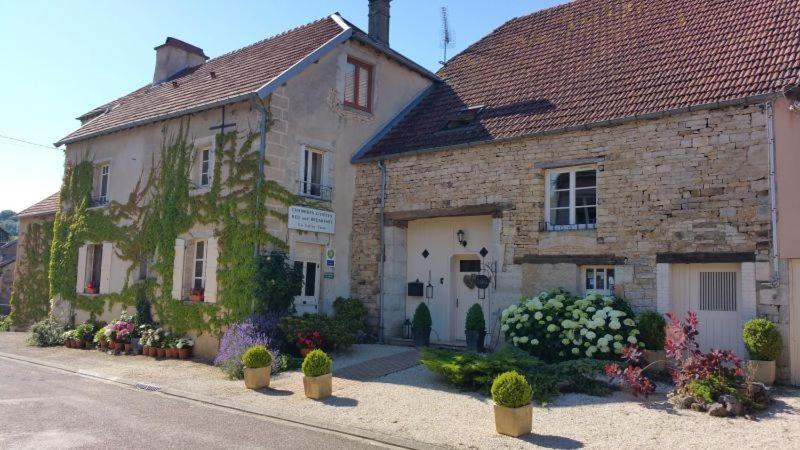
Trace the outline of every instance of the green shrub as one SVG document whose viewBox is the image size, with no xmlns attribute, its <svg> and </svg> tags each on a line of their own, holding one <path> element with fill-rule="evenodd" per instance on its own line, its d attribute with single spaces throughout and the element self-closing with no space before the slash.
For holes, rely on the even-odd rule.
<svg viewBox="0 0 800 450">
<path fill-rule="evenodd" d="M 99 343 L 107 340 L 107 338 L 105 335 L 106 327 L 102 327 L 96 331 L 93 338 L 93 342 L 95 343 Z"/>
<path fill-rule="evenodd" d="M 255 345 L 246 350 L 242 357 L 242 362 L 245 368 L 262 368 L 271 366 L 272 360 L 272 356 L 265 346 L 261 345 Z"/>
<path fill-rule="evenodd" d="M 759 318 L 750 320 L 746 323 L 743 329 L 743 337 L 745 345 L 751 358 L 755 360 L 772 361 L 777 359 L 783 347 L 783 342 L 779 331 L 776 325 L 766 318 Z"/>
<path fill-rule="evenodd" d="M 76 339 L 85 340 L 93 340 L 94 335 L 95 331 L 95 327 L 92 323 L 85 322 L 75 327 L 75 333 Z"/>
<path fill-rule="evenodd" d="M 284 351 L 297 352 L 298 350 L 296 343 L 300 332 L 308 332 L 319 331 L 323 342 L 322 349 L 328 351 L 345 349 L 352 346 L 356 341 L 356 337 L 344 320 L 322 314 L 305 314 L 301 316 L 291 315 L 283 316 L 280 320 L 278 327 L 285 343 Z"/>
<path fill-rule="evenodd" d="M 347 298 L 339 297 L 333 302 L 334 314 L 334 319 L 342 322 L 352 334 L 365 333 L 367 329 L 366 320 L 368 312 L 361 300 L 354 298 Z"/>
<path fill-rule="evenodd" d="M 274 251 L 267 255 L 262 255 L 257 258 L 255 280 L 256 284 L 254 293 L 255 299 L 255 313 L 260 314 L 271 312 L 281 315 L 294 310 L 294 297 L 301 291 L 303 284 L 303 271 L 290 262 L 284 252 Z"/>
<path fill-rule="evenodd" d="M 332 360 L 326 353 L 321 350 L 316 349 L 309 352 L 302 362 L 301 369 L 305 376 L 310 377 L 315 377 L 331 373 L 332 369 Z"/>
<path fill-rule="evenodd" d="M 467 313 L 465 324 L 465 331 L 475 331 L 479 332 L 486 331 L 485 320 L 483 311 L 481 305 L 475 302 L 469 309 Z"/>
<path fill-rule="evenodd" d="M 735 380 L 719 375 L 711 375 L 704 379 L 698 379 L 690 381 L 684 389 L 688 394 L 702 399 L 707 403 L 713 403 L 718 401 L 720 396 L 725 394 L 732 395 L 742 402 L 744 398 L 736 387 L 740 384 Z"/>
<path fill-rule="evenodd" d="M 10 330 L 12 324 L 12 320 L 10 315 L 0 315 L 0 332 L 5 332 Z"/>
<path fill-rule="evenodd" d="M 648 310 L 642 313 L 638 318 L 638 328 L 641 333 L 641 337 L 646 349 L 656 351 L 663 350 L 666 333 L 666 320 L 659 312 Z"/>
<path fill-rule="evenodd" d="M 492 397 L 496 404 L 502 406 L 512 408 L 517 408 L 529 404 L 533 395 L 531 386 L 524 377 L 515 371 L 510 371 L 499 375 L 492 383 L 491 391 Z"/>
<path fill-rule="evenodd" d="M 64 328 L 59 322 L 52 318 L 49 317 L 41 321 L 34 323 L 31 328 L 31 332 L 27 340 L 28 344 L 30 345 L 42 347 L 60 345 L 64 344 L 63 334 Z"/>
<path fill-rule="evenodd" d="M 417 306 L 412 321 L 412 328 L 430 328 L 432 325 L 432 321 L 430 311 L 427 305 L 423 302 Z"/>
<path fill-rule="evenodd" d="M 595 293 L 588 294 L 585 298 L 579 298 L 562 289 L 553 289 L 530 299 L 524 299 L 518 304 L 512 305 L 501 313 L 501 329 L 505 334 L 506 340 L 514 345 L 547 362 L 554 362 L 587 357 L 602 359 L 618 358 L 623 348 L 629 344 L 639 344 L 638 333 L 632 310 L 624 299 L 613 297 L 605 297 Z"/>
</svg>

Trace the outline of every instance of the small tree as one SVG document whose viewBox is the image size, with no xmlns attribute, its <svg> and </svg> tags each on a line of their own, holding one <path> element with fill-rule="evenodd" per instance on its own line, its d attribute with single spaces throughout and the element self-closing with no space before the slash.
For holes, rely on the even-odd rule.
<svg viewBox="0 0 800 450">
<path fill-rule="evenodd" d="M 423 302 L 418 305 L 415 311 L 412 321 L 413 328 L 421 329 L 428 328 L 432 327 L 432 320 L 429 307 Z"/>
<path fill-rule="evenodd" d="M 465 324 L 465 331 L 471 331 L 482 332 L 486 330 L 485 320 L 482 308 L 479 303 L 474 303 L 469 309 L 467 313 Z"/>
<path fill-rule="evenodd" d="M 293 304 L 294 296 L 300 294 L 303 284 L 303 276 L 302 269 L 289 262 L 285 253 L 274 251 L 266 255 L 262 255 L 258 257 L 256 266 L 255 313 L 260 314 L 272 312 L 282 315 L 293 310 Z"/>
</svg>

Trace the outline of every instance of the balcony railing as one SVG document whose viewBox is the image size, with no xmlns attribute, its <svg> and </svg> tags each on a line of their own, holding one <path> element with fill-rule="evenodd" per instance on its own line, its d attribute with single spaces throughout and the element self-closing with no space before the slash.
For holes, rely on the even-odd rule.
<svg viewBox="0 0 800 450">
<path fill-rule="evenodd" d="M 91 197 L 91 200 L 90 207 L 98 207 L 102 206 L 107 205 L 109 201 L 107 195 L 103 196 L 101 196 Z"/>
<path fill-rule="evenodd" d="M 299 195 L 323 201 L 331 201 L 333 188 L 330 186 L 323 185 L 318 183 L 314 183 L 302 180 L 298 180 L 298 189 Z"/>
<path fill-rule="evenodd" d="M 559 231 L 582 230 L 592 230 L 597 228 L 597 223 L 565 224 L 555 224 L 548 222 L 539 222 L 539 231 Z"/>
</svg>

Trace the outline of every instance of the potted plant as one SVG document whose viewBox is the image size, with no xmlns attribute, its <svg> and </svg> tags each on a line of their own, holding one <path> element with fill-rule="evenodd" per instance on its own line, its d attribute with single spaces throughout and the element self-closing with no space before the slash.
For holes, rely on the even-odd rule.
<svg viewBox="0 0 800 450">
<path fill-rule="evenodd" d="M 304 375 L 303 382 L 306 397 L 313 399 L 322 399 L 330 396 L 332 392 L 332 360 L 326 353 L 319 349 L 315 349 L 308 353 L 302 362 L 301 369 Z"/>
<path fill-rule="evenodd" d="M 247 349 L 242 357 L 245 386 L 249 389 L 259 389 L 269 386 L 272 360 L 272 356 L 265 346 L 261 345 L 256 345 Z"/>
<path fill-rule="evenodd" d="M 191 352 L 194 345 L 193 339 L 185 338 L 179 338 L 176 343 L 176 347 L 178 351 L 178 359 L 187 359 L 191 356 Z"/>
<path fill-rule="evenodd" d="M 189 300 L 193 302 L 203 302 L 204 300 L 204 289 L 202 288 L 195 288 L 190 291 Z"/>
<path fill-rule="evenodd" d="M 177 359 L 178 357 L 177 342 L 177 338 L 171 335 L 166 342 L 167 343 L 166 354 L 167 358 L 172 358 Z"/>
<path fill-rule="evenodd" d="M 486 330 L 484 314 L 481 305 L 475 302 L 468 310 L 465 323 L 465 327 L 466 345 L 468 350 L 478 352 L 484 352 L 484 343 L 486 335 Z"/>
<path fill-rule="evenodd" d="M 98 293 L 98 289 L 96 285 L 92 282 L 88 282 L 85 288 L 85 293 L 90 294 L 96 294 Z"/>
<path fill-rule="evenodd" d="M 644 358 L 648 364 L 647 371 L 662 372 L 667 368 L 666 354 L 664 348 L 666 333 L 666 320 L 659 312 L 648 310 L 642 313 L 638 318 L 638 328 L 640 332 L 640 339 L 644 344 Z"/>
<path fill-rule="evenodd" d="M 158 345 L 156 348 L 156 354 L 157 358 L 165 358 L 166 356 L 166 352 L 169 344 L 166 340 L 162 340 Z"/>
<path fill-rule="evenodd" d="M 62 337 L 64 344 L 65 348 L 72 348 L 72 334 L 73 336 L 72 330 L 67 330 L 62 333 Z"/>
<path fill-rule="evenodd" d="M 298 340 L 297 342 L 302 357 L 305 357 L 311 350 L 322 348 L 323 342 L 320 331 L 301 331 L 297 333 Z"/>
<path fill-rule="evenodd" d="M 432 323 L 429 307 L 423 302 L 418 305 L 415 311 L 412 321 L 412 330 L 414 345 L 417 346 L 428 346 L 430 342 L 430 335 Z"/>
<path fill-rule="evenodd" d="M 495 403 L 494 410 L 496 429 L 498 433 L 514 437 L 518 437 L 530 433 L 532 429 L 532 407 L 530 403 L 532 396 L 532 388 L 524 377 L 515 371 L 510 371 L 499 375 L 494 379 L 491 389 L 492 397 Z"/>
<path fill-rule="evenodd" d="M 101 349 L 107 349 L 107 340 L 105 335 L 106 327 L 101 327 L 95 332 L 93 340 L 97 346 Z"/>
<path fill-rule="evenodd" d="M 776 375 L 776 369 L 775 362 L 782 351 L 783 343 L 781 335 L 776 325 L 768 319 L 764 318 L 757 318 L 747 322 L 743 328 L 743 339 L 751 360 L 748 364 L 748 371 L 755 381 L 770 385 L 774 383 Z"/>
</svg>

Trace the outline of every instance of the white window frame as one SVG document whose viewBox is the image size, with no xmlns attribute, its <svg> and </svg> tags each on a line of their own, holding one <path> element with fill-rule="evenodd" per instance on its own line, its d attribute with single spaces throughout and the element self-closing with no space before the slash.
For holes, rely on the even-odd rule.
<svg viewBox="0 0 800 450">
<path fill-rule="evenodd" d="M 613 295 L 615 285 L 617 276 L 615 266 L 601 265 L 595 266 L 581 266 L 581 287 L 585 294 L 594 293 L 598 293 L 604 295 Z M 602 273 L 603 285 L 603 289 L 596 288 L 596 281 L 600 271 Z M 590 270 L 593 276 L 592 279 L 595 287 L 587 287 L 587 277 Z M 608 270 L 614 271 L 612 275 L 609 278 Z"/>
<path fill-rule="evenodd" d="M 205 290 L 207 278 L 208 250 L 208 245 L 207 240 L 203 239 L 193 240 L 191 259 L 192 263 L 190 268 L 191 272 L 189 292 L 196 289 L 196 282 L 200 280 L 201 289 Z M 203 247 L 202 257 L 197 257 L 197 246 L 202 243 Z M 196 271 L 198 261 L 202 264 L 201 274 L 198 278 Z"/>
<path fill-rule="evenodd" d="M 595 170 L 595 203 L 594 205 L 596 218 L 599 204 L 598 171 L 596 165 L 583 165 L 554 169 L 550 169 L 545 172 L 545 199 L 544 222 L 546 231 L 570 230 L 583 229 L 596 229 L 597 226 L 596 219 L 594 224 L 576 224 L 576 172 Z M 568 173 L 570 178 L 569 189 L 569 207 L 556 207 L 552 209 L 569 209 L 569 224 L 554 224 L 550 222 L 551 218 L 551 208 L 550 204 L 551 194 L 551 179 L 553 175 Z M 589 189 L 589 187 L 585 187 L 580 189 Z"/>
<path fill-rule="evenodd" d="M 326 195 L 325 190 L 331 190 L 327 183 L 327 151 L 310 146 L 304 145 L 300 148 L 301 152 L 299 174 L 299 193 L 301 196 L 324 200 L 330 200 L 330 191 Z M 320 172 L 319 187 L 319 195 L 312 195 L 310 187 L 315 184 L 311 178 L 311 168 L 309 155 L 316 154 L 320 156 L 320 163 L 319 168 Z"/>
<path fill-rule="evenodd" d="M 213 150 L 209 147 L 199 149 L 200 154 L 199 173 L 198 185 L 202 188 L 205 188 L 210 186 L 212 182 L 213 168 Z M 205 184 L 203 179 L 205 176 Z M 205 171 L 204 168 L 204 163 L 205 165 Z"/>
<path fill-rule="evenodd" d="M 108 204 L 110 200 L 110 188 L 111 162 L 107 160 L 94 163 L 97 169 L 95 181 L 96 184 L 93 189 L 92 205 L 89 207 L 102 207 Z M 105 178 L 105 193 L 103 190 L 103 181 Z"/>
<path fill-rule="evenodd" d="M 86 288 L 90 282 L 92 283 L 97 292 L 93 295 L 100 294 L 100 286 L 103 276 L 103 243 L 88 243 L 86 249 L 86 259 L 84 267 L 84 286 L 80 289 L 87 295 Z M 98 248 L 99 248 L 100 252 L 99 256 L 100 258 L 99 262 L 98 279 L 94 281 L 94 266 Z"/>
</svg>

